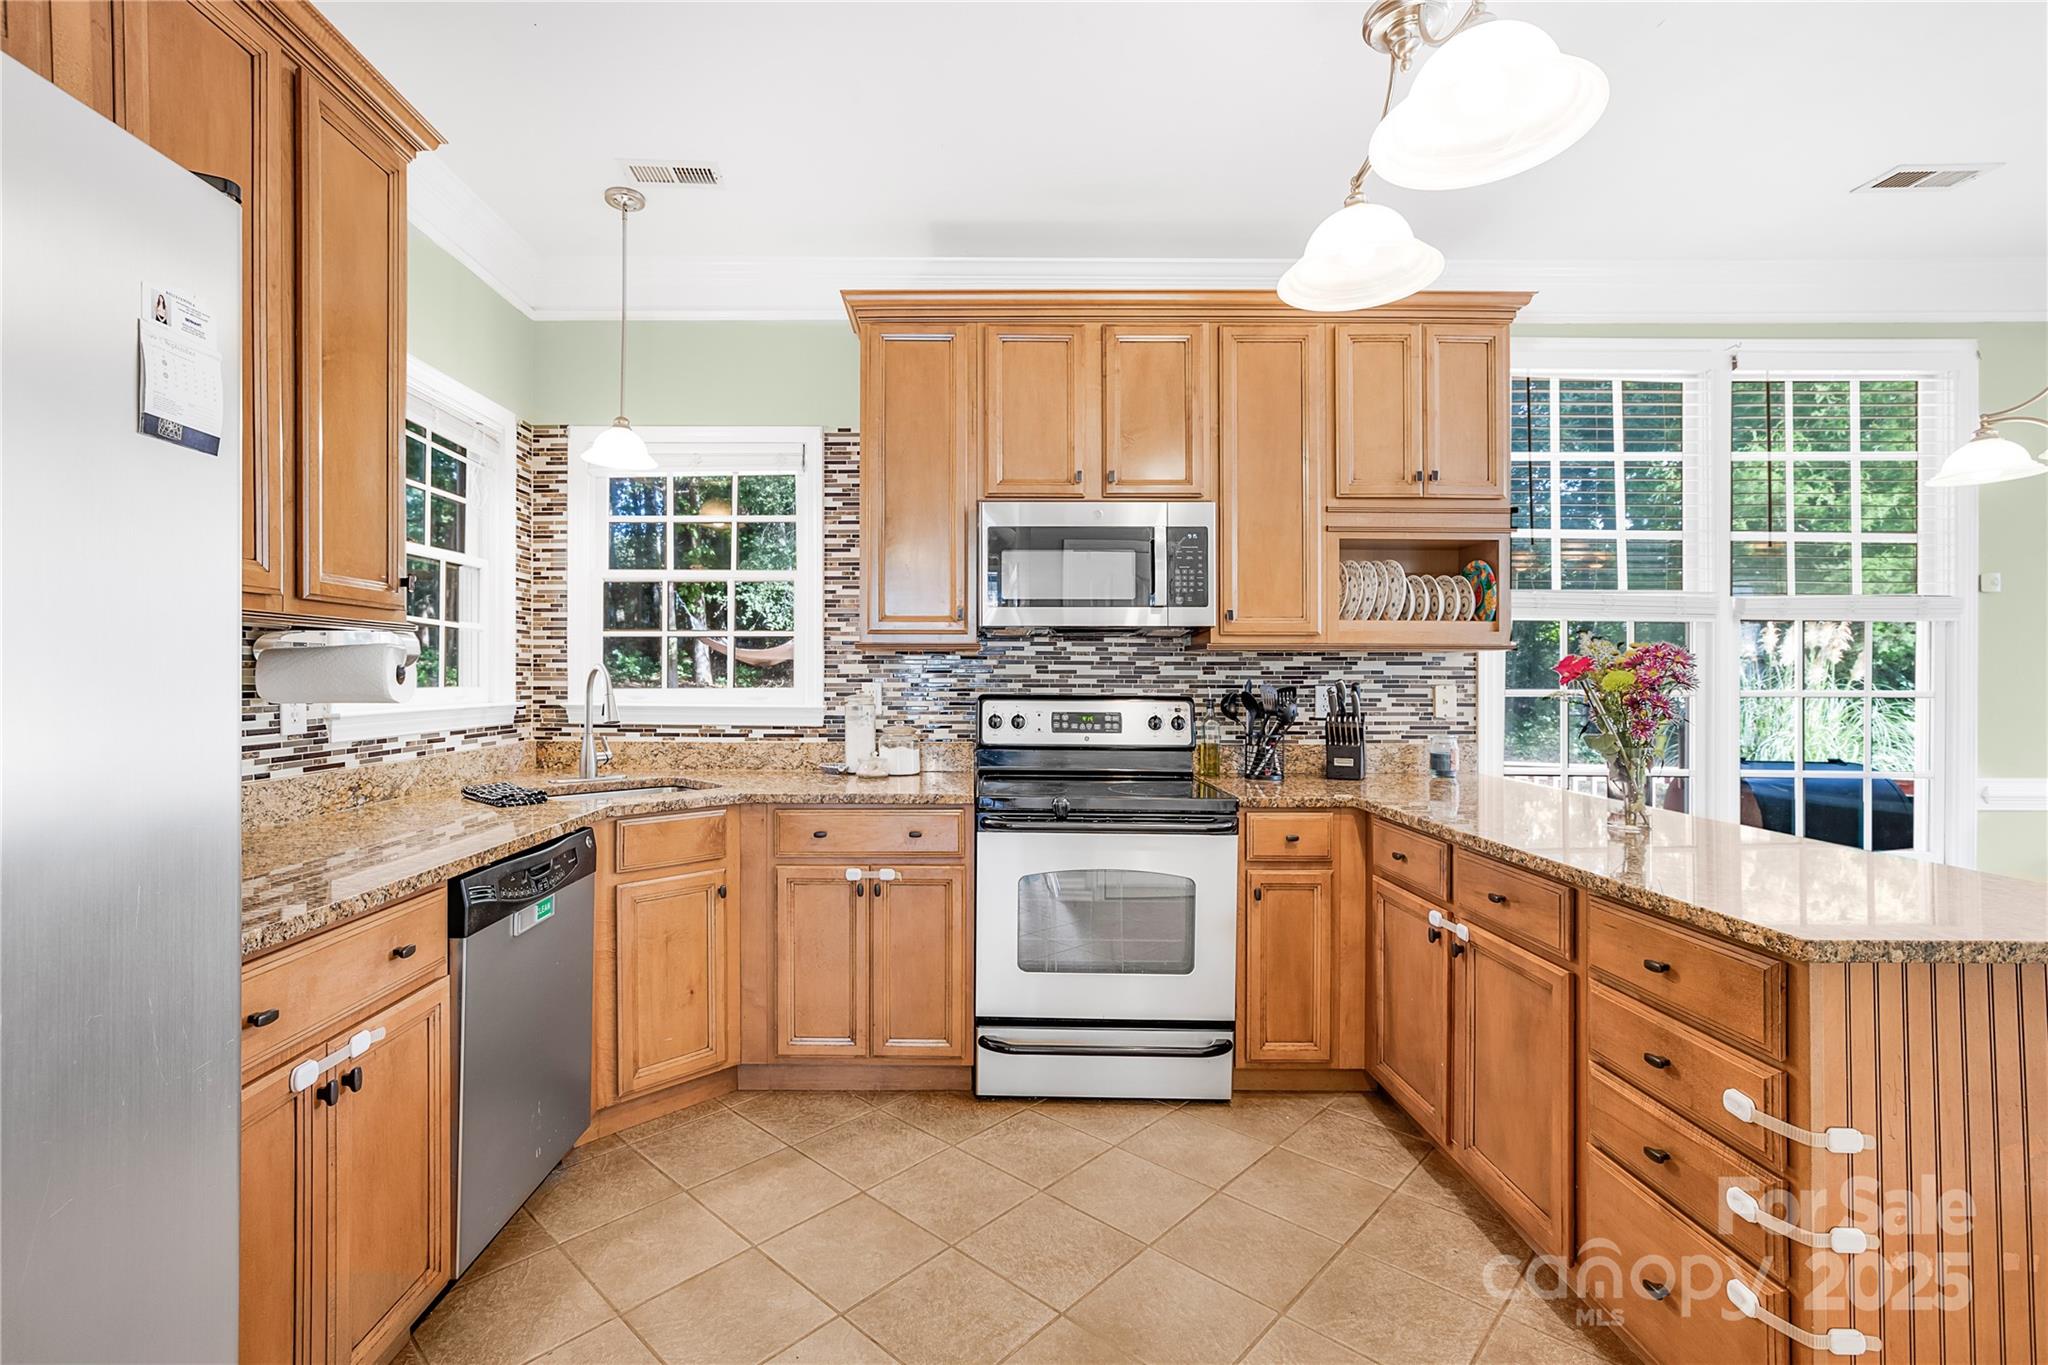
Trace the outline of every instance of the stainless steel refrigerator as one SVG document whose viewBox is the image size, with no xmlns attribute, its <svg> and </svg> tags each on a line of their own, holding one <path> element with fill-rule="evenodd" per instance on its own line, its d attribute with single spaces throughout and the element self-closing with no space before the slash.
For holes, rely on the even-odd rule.
<svg viewBox="0 0 2048 1365">
<path fill-rule="evenodd" d="M 8 1361 L 233 1361 L 237 1336 L 239 891 L 238 699 L 241 388 L 241 206 L 11 60 L 0 59 L 0 940 L 0 1357 Z M 206 310 L 218 359 L 221 432 L 205 433 L 200 403 L 141 427 L 142 335 L 190 303 Z M 178 393 L 206 379 L 186 345 Z"/>
</svg>

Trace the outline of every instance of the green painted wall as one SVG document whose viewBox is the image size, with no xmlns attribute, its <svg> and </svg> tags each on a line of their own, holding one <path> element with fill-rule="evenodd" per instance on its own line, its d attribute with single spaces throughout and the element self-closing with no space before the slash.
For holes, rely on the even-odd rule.
<svg viewBox="0 0 2048 1365">
<path fill-rule="evenodd" d="M 646 322 L 630 327 L 627 408 L 636 423 L 687 425 L 791 424 L 854 427 L 858 421 L 858 348 L 849 325 L 833 322 Z M 598 425 L 616 416 L 617 332 L 607 322 L 532 322 L 416 230 L 411 234 L 410 337 L 413 354 L 533 420 Z M 2048 478 L 2005 484 L 1980 493 L 1980 569 L 2003 575 L 2003 592 L 1980 595 L 1979 766 L 1982 777 L 2048 779 Z M 1593 337 L 1896 338 L 1975 338 L 1979 344 L 1982 400 L 2000 407 L 2034 391 L 2048 374 L 2048 324 L 1985 323 L 1942 325 L 1830 325 L 1707 327 L 1688 325 L 1526 326 L 1516 335 Z M 1987 869 L 2048 880 L 2048 811 L 1981 815 L 1979 865 Z M 2008 432 L 2037 452 L 2043 448 L 2044 429 L 2017 424 Z"/>
</svg>

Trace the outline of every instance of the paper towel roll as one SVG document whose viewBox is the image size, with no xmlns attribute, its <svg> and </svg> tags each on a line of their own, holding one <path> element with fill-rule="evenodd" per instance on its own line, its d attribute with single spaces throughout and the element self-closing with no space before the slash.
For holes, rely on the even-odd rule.
<svg viewBox="0 0 2048 1365">
<path fill-rule="evenodd" d="M 404 702 L 415 696 L 417 668 L 401 642 L 265 649 L 257 655 L 255 681 L 259 696 L 273 703 Z"/>
</svg>

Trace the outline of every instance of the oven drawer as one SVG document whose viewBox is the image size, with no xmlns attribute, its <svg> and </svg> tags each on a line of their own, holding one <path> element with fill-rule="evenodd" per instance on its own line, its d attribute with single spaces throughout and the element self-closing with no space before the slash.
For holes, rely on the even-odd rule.
<svg viewBox="0 0 2048 1365">
<path fill-rule="evenodd" d="M 1327 862 L 1333 856 L 1335 812 L 1253 811 L 1245 816 L 1247 858 L 1254 861 Z"/>
<path fill-rule="evenodd" d="M 956 856 L 963 847 L 964 813 L 956 808 L 936 807 L 915 809 L 785 808 L 774 813 L 774 841 L 777 854 L 784 857 Z"/>
<path fill-rule="evenodd" d="M 980 1096 L 1089 1097 L 1142 1099 L 1229 1100 L 1235 1044 L 1229 1028 L 1116 1028 L 983 1025 L 976 1028 L 975 1091 Z"/>
</svg>

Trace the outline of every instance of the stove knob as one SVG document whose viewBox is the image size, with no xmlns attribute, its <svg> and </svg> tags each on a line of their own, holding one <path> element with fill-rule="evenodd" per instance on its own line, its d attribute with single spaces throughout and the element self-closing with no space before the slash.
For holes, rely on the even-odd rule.
<svg viewBox="0 0 2048 1365">
<path fill-rule="evenodd" d="M 1185 730 L 1187 723 L 1186 718 L 1179 714 L 1175 714 L 1171 721 L 1171 726 L 1176 732 Z"/>
<path fill-rule="evenodd" d="M 1004 723 L 1002 717 L 998 714 L 991 714 L 988 719 L 987 723 L 990 728 L 1000 729 Z"/>
<path fill-rule="evenodd" d="M 1025 717 L 1021 713 L 1013 714 L 1010 722 L 1013 728 L 1021 729 L 1025 727 L 1026 723 Z"/>
<path fill-rule="evenodd" d="M 1155 714 L 1148 719 L 1147 724 L 1150 730 L 1157 731 L 1161 729 L 1163 724 L 1161 717 Z"/>
</svg>

